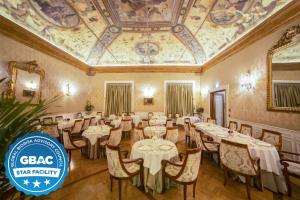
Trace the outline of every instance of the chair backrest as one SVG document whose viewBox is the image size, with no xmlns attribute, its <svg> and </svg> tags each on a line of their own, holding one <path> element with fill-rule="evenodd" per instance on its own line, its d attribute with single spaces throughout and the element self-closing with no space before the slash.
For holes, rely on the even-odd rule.
<svg viewBox="0 0 300 200">
<path fill-rule="evenodd" d="M 216 124 L 216 120 L 211 118 L 207 118 L 207 123 Z"/>
<path fill-rule="evenodd" d="M 281 150 L 282 146 L 282 134 L 278 132 L 264 129 L 262 131 L 262 141 L 266 142 L 275 146 L 277 150 Z"/>
<path fill-rule="evenodd" d="M 74 125 L 73 125 L 71 133 L 73 134 L 74 133 L 80 133 L 81 132 L 82 124 L 82 120 L 75 120 Z"/>
<path fill-rule="evenodd" d="M 46 117 L 44 118 L 43 119 L 43 124 L 49 124 L 53 123 L 53 118 L 51 117 Z"/>
<path fill-rule="evenodd" d="M 202 148 L 203 144 L 202 146 L 201 132 L 202 131 L 200 131 L 196 129 L 195 128 L 194 134 L 194 138 L 197 148 L 201 147 Z"/>
<path fill-rule="evenodd" d="M 127 120 L 131 120 L 132 119 L 130 115 L 126 115 L 122 117 L 122 119 Z"/>
<path fill-rule="evenodd" d="M 96 117 L 91 117 L 90 120 L 89 126 L 96 126 L 97 124 L 97 122 Z"/>
<path fill-rule="evenodd" d="M 189 122 L 185 122 L 184 125 L 185 135 L 190 135 L 190 123 Z"/>
<path fill-rule="evenodd" d="M 59 136 L 58 125 L 56 124 L 44 124 L 43 126 L 42 124 L 41 132 L 44 133 L 48 134 L 49 135 L 54 137 L 59 138 Z"/>
<path fill-rule="evenodd" d="M 179 112 L 178 114 L 177 112 L 175 115 L 175 118 L 179 118 L 180 116 Z"/>
<path fill-rule="evenodd" d="M 191 124 L 191 122 L 190 118 L 184 118 L 184 122 L 187 122 Z"/>
<path fill-rule="evenodd" d="M 130 119 L 122 119 L 121 121 L 121 125 L 122 131 L 131 131 L 132 129 L 132 120 Z"/>
<path fill-rule="evenodd" d="M 246 175 L 256 175 L 258 171 L 257 170 L 259 169 L 255 168 L 254 161 L 251 157 L 248 148 L 249 147 L 245 144 L 238 143 L 222 139 L 220 146 L 220 158 L 223 165 L 233 171 Z"/>
<path fill-rule="evenodd" d="M 75 118 L 82 118 L 83 117 L 81 112 L 79 112 L 75 114 Z"/>
<path fill-rule="evenodd" d="M 128 115 L 127 112 L 122 112 L 121 117 L 122 115 L 122 118 Z"/>
<path fill-rule="evenodd" d="M 234 121 L 229 121 L 229 124 L 228 129 L 232 130 L 237 131 L 238 127 L 238 123 Z"/>
<path fill-rule="evenodd" d="M 245 124 L 241 124 L 240 130 L 240 134 L 241 133 L 245 135 L 252 136 L 252 126 L 250 125 Z"/>
<path fill-rule="evenodd" d="M 111 127 L 109 136 L 108 141 L 108 145 L 115 146 L 119 146 L 120 142 L 121 142 L 122 134 L 122 129 L 120 128 L 112 128 Z"/>
<path fill-rule="evenodd" d="M 190 183 L 188 182 L 193 182 L 197 179 L 200 166 L 201 154 L 201 148 L 194 148 L 196 149 L 191 149 L 186 151 L 186 156 L 184 161 L 183 166 L 175 179 L 180 182 L 185 182 Z"/>
<path fill-rule="evenodd" d="M 190 136 L 193 141 L 195 141 L 195 133 L 196 135 L 195 131 L 196 133 L 196 129 L 195 125 L 191 124 L 190 125 Z"/>
<path fill-rule="evenodd" d="M 167 118 L 172 118 L 172 113 L 167 113 Z"/>
<path fill-rule="evenodd" d="M 99 117 L 102 118 L 102 112 L 97 112 L 97 116 L 101 116 Z"/>
<path fill-rule="evenodd" d="M 175 145 L 178 141 L 178 128 L 176 127 L 168 127 L 167 130 L 166 134 L 166 138 L 165 139 L 170 141 L 174 143 Z"/>
<path fill-rule="evenodd" d="M 103 125 L 105 125 L 105 120 L 106 119 L 102 118 L 98 120 L 98 124 Z"/>
<path fill-rule="evenodd" d="M 82 125 L 81 131 L 83 131 L 87 129 L 90 123 L 91 118 L 90 120 L 90 118 L 85 118 Z"/>
<path fill-rule="evenodd" d="M 63 130 L 63 143 L 64 147 L 66 150 L 75 149 L 75 148 L 72 143 L 71 140 L 70 135 L 70 131 L 68 130 Z"/>
<path fill-rule="evenodd" d="M 144 132 L 143 128 L 137 127 L 135 127 L 134 130 L 134 141 L 137 141 L 145 139 L 144 138 Z"/>
<path fill-rule="evenodd" d="M 108 167 L 109 174 L 113 176 L 113 177 L 124 178 L 128 177 L 128 173 L 125 168 L 121 160 L 120 150 L 119 147 L 116 146 L 106 145 L 106 151 Z"/>
<path fill-rule="evenodd" d="M 148 112 L 148 119 L 152 119 L 153 115 L 154 116 L 153 112 Z"/>
<path fill-rule="evenodd" d="M 147 119 L 142 119 L 142 126 L 143 128 L 149 126 L 149 120 Z"/>
<path fill-rule="evenodd" d="M 173 127 L 173 120 L 171 119 L 167 119 L 166 123 L 166 127 Z"/>
<path fill-rule="evenodd" d="M 63 116 L 55 116 L 55 122 L 62 121 L 63 120 Z"/>
</svg>

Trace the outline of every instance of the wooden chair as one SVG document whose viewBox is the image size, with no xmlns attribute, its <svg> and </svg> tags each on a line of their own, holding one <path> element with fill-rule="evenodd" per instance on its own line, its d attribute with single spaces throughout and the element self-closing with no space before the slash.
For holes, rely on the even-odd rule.
<svg viewBox="0 0 300 200">
<path fill-rule="evenodd" d="M 110 131 L 109 135 L 98 139 L 97 144 L 98 142 L 99 149 L 98 156 L 99 156 L 103 157 L 105 154 L 105 147 L 108 145 L 115 146 L 119 146 L 122 138 L 122 130 L 119 126 L 119 128 L 111 128 Z"/>
<path fill-rule="evenodd" d="M 178 113 L 176 113 L 175 116 L 176 119 L 182 116 Z"/>
<path fill-rule="evenodd" d="M 97 112 L 96 114 L 98 117 L 99 115 L 101 119 L 103 115 L 102 112 Z"/>
<path fill-rule="evenodd" d="M 83 116 L 81 112 L 79 112 L 75 114 L 75 118 L 83 118 Z"/>
<path fill-rule="evenodd" d="M 142 158 L 131 160 L 126 159 L 126 160 L 122 159 L 121 154 L 120 147 L 116 146 L 107 145 L 106 147 L 108 170 L 110 177 L 111 184 L 110 188 L 112 192 L 113 186 L 113 179 L 114 179 L 118 180 L 119 190 L 119 200 L 121 200 L 122 188 L 122 182 L 120 181 L 127 179 L 132 179 L 132 178 L 137 175 L 141 175 L 140 176 L 141 187 L 144 188 L 144 175 L 143 160 Z"/>
<path fill-rule="evenodd" d="M 96 117 L 91 117 L 90 120 L 89 126 L 96 126 L 97 124 L 97 122 Z"/>
<path fill-rule="evenodd" d="M 202 131 L 195 129 L 196 134 L 200 134 L 200 141 L 198 142 L 202 143 L 200 145 L 202 149 L 202 153 L 209 154 L 213 159 L 213 155 L 216 154 L 217 156 L 218 162 L 217 160 L 219 167 L 220 165 L 220 157 L 219 150 L 220 144 L 213 141 L 211 141 L 205 140 L 205 135 Z M 201 165 L 203 162 L 203 155 L 201 158 Z"/>
<path fill-rule="evenodd" d="M 142 127 L 144 128 L 148 126 L 150 126 L 149 123 L 149 119 L 142 119 Z"/>
<path fill-rule="evenodd" d="M 201 155 L 201 148 L 197 148 L 195 149 L 191 149 L 186 151 L 186 154 L 182 154 L 181 153 L 181 157 L 184 155 L 184 159 L 185 158 L 183 162 L 172 162 L 167 160 L 163 160 L 162 162 L 163 192 L 164 194 L 165 188 L 165 182 L 166 178 L 168 178 L 175 182 L 184 186 L 184 200 L 186 200 L 187 192 L 187 185 L 193 185 L 193 197 L 195 197 L 195 191 L 197 180 L 200 165 Z"/>
<path fill-rule="evenodd" d="M 126 112 L 122 112 L 121 117 L 124 118 L 126 116 L 128 116 L 128 113 Z"/>
<path fill-rule="evenodd" d="M 123 134 L 124 132 L 124 137 L 129 138 L 130 138 L 132 127 L 132 120 L 130 119 L 122 119 L 121 122 L 121 126 Z"/>
<path fill-rule="evenodd" d="M 259 182 L 260 186 L 260 190 L 262 190 L 261 173 L 260 164 L 260 160 L 258 159 L 253 159 L 251 156 L 247 145 L 245 144 L 238 143 L 222 139 L 220 147 L 220 156 L 223 167 L 224 173 L 224 186 L 225 186 L 227 182 L 228 172 L 229 170 L 234 172 L 246 178 L 246 183 L 247 195 L 249 200 L 251 199 L 250 190 L 250 178 L 253 177 L 258 177 Z"/>
<path fill-rule="evenodd" d="M 43 124 L 49 124 L 53 123 L 53 118 L 51 117 L 46 117 L 44 118 L 43 119 Z"/>
<path fill-rule="evenodd" d="M 172 119 L 172 113 L 167 113 L 167 117 L 168 119 Z"/>
<path fill-rule="evenodd" d="M 154 116 L 153 112 L 148 112 L 148 120 L 152 119 L 153 115 Z"/>
<path fill-rule="evenodd" d="M 285 178 L 286 183 L 288 191 L 288 196 L 291 197 L 292 195 L 292 189 L 290 180 L 290 176 L 300 179 L 300 164 L 299 159 L 300 161 L 300 155 L 299 153 L 295 153 L 283 151 L 278 152 L 281 156 L 280 162 L 282 166 L 282 171 Z M 290 155 L 288 156 L 292 158 L 284 158 L 284 155 L 287 155 L 285 154 Z M 298 158 L 298 162 L 297 160 L 296 158 Z M 295 159 L 290 159 L 293 158 Z"/>
<path fill-rule="evenodd" d="M 238 123 L 234 121 L 229 121 L 228 129 L 235 131 L 239 130 L 238 129 Z"/>
<path fill-rule="evenodd" d="M 71 130 L 64 129 L 63 132 L 63 141 L 64 147 L 66 150 L 68 154 L 69 160 L 69 167 L 70 169 L 71 155 L 72 151 L 74 150 L 78 150 L 78 149 L 82 150 L 83 148 L 87 147 L 87 140 L 85 138 L 74 140 L 72 139 L 72 135 L 70 131 Z"/>
<path fill-rule="evenodd" d="M 41 132 L 49 135 L 56 138 L 60 141 L 61 141 L 61 137 L 59 133 L 58 125 L 56 124 L 43 124 L 41 130 Z"/>
<path fill-rule="evenodd" d="M 71 129 L 71 133 L 72 139 L 81 138 L 82 131 L 81 133 L 82 127 L 82 120 L 78 120 L 80 119 L 76 120 L 75 120 L 74 124 Z"/>
<path fill-rule="evenodd" d="M 184 122 L 184 126 L 185 136 L 185 142 L 189 147 L 191 143 L 190 132 L 190 123 L 188 122 Z"/>
<path fill-rule="evenodd" d="M 251 138 L 253 134 L 252 127 L 251 125 L 243 124 L 241 124 L 240 131 L 239 132 L 245 135 L 251 136 Z"/>
<path fill-rule="evenodd" d="M 265 142 L 266 142 L 275 146 L 278 151 L 281 151 L 282 147 L 282 134 L 278 132 L 264 129 L 262 131 L 262 137 L 260 139 Z"/>
<path fill-rule="evenodd" d="M 63 120 L 63 116 L 55 116 L 55 122 L 62 121 Z"/>
<path fill-rule="evenodd" d="M 144 130 L 143 128 L 139 127 L 135 127 L 134 130 L 134 140 L 135 142 L 141 140 L 145 139 Z"/>
<path fill-rule="evenodd" d="M 91 118 L 90 120 L 90 118 L 86 118 L 83 120 L 82 129 L 81 127 L 81 132 L 85 131 L 89 126 Z"/>
<path fill-rule="evenodd" d="M 167 119 L 166 123 L 166 127 L 173 127 L 173 120 L 171 119 Z"/>
<path fill-rule="evenodd" d="M 170 141 L 176 145 L 178 141 L 178 137 L 179 133 L 178 132 L 178 128 L 176 127 L 167 127 L 167 129 L 165 139 Z"/>
<path fill-rule="evenodd" d="M 207 123 L 216 124 L 216 120 L 211 118 L 207 118 Z"/>
</svg>

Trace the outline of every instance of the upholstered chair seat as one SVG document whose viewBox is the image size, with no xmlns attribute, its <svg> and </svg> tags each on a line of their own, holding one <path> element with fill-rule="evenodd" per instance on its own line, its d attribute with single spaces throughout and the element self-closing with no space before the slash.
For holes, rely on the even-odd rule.
<svg viewBox="0 0 300 200">
<path fill-rule="evenodd" d="M 219 147 L 219 144 L 215 143 L 211 143 L 207 142 L 205 143 L 205 147 L 203 147 L 210 151 L 218 151 Z"/>
<path fill-rule="evenodd" d="M 80 140 L 76 140 L 78 141 L 73 141 L 73 142 L 78 148 L 82 148 L 86 146 L 86 141 Z"/>
<path fill-rule="evenodd" d="M 262 190 L 261 174 L 260 165 L 260 160 L 257 158 L 252 158 L 251 156 L 247 145 L 225 140 L 224 139 L 221 141 L 220 150 L 220 156 L 223 167 L 224 173 L 224 185 L 226 185 L 228 173 L 229 170 L 234 172 L 246 178 L 246 186 L 248 199 L 251 199 L 250 190 L 250 178 L 253 177 L 257 177 L 259 181 L 260 185 L 260 189 Z"/>
<path fill-rule="evenodd" d="M 142 188 L 144 188 L 143 185 L 144 181 L 143 174 L 144 170 L 143 169 L 143 159 L 134 159 L 136 160 L 122 159 L 121 156 L 121 152 L 119 147 L 118 146 L 114 146 L 106 145 L 107 160 L 108 166 L 108 171 L 110 176 L 111 184 L 111 190 L 112 192 L 113 180 L 113 179 L 117 179 L 119 183 L 119 199 L 121 199 L 122 189 L 121 181 L 124 179 L 130 179 L 135 176 L 138 175 L 140 176 L 140 180 Z"/>
<path fill-rule="evenodd" d="M 285 161 L 284 163 L 288 164 L 287 165 L 287 169 L 289 172 L 294 174 L 300 176 L 300 163 L 296 163 L 291 161 Z M 285 166 L 282 166 L 282 170 L 284 167 Z"/>
<path fill-rule="evenodd" d="M 163 160 L 162 163 L 163 169 L 162 167 L 163 179 L 163 193 L 165 190 L 165 183 L 166 177 L 167 177 L 177 183 L 180 184 L 184 185 L 184 200 L 186 200 L 187 189 L 187 185 L 193 184 L 193 197 L 195 197 L 195 189 L 199 170 L 201 157 L 201 148 L 198 148 L 194 149 L 190 149 L 186 151 L 183 162 L 172 162 L 167 160 Z"/>
</svg>

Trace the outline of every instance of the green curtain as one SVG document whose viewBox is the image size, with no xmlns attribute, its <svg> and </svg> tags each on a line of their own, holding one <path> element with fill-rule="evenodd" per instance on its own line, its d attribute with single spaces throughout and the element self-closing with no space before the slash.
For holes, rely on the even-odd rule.
<svg viewBox="0 0 300 200">
<path fill-rule="evenodd" d="M 131 84 L 121 83 L 111 83 L 106 85 L 106 101 L 105 105 L 106 115 L 109 116 L 110 114 L 121 115 L 122 112 L 131 112 L 132 92 L 132 88 Z"/>
<path fill-rule="evenodd" d="M 279 107 L 300 107 L 300 83 L 274 83 L 274 106 Z"/>
<path fill-rule="evenodd" d="M 183 116 L 188 115 L 192 115 L 193 113 L 193 86 L 190 82 L 189 84 L 185 83 L 168 83 L 167 85 L 166 98 L 166 108 L 167 113 L 171 113 L 173 116 L 177 113 L 181 114 Z"/>
</svg>

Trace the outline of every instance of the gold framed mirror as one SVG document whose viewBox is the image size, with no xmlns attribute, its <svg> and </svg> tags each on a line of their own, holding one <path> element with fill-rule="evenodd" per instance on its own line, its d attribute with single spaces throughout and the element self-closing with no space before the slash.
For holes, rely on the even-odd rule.
<svg viewBox="0 0 300 200">
<path fill-rule="evenodd" d="M 40 102 L 41 101 L 42 93 L 42 85 L 45 75 L 45 71 L 39 67 L 36 61 L 24 62 L 9 61 L 9 67 L 8 65 L 9 72 L 11 76 L 11 80 L 8 83 L 8 91 L 7 93 L 9 97 L 15 98 L 19 101 L 22 102 L 27 101 L 32 98 L 32 104 L 36 104 Z"/>
<path fill-rule="evenodd" d="M 269 50 L 268 55 L 268 77 L 267 100 L 267 109 L 271 111 L 294 112 L 300 112 L 300 25 L 296 25 L 288 29 L 283 35 L 277 43 Z"/>
</svg>

